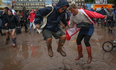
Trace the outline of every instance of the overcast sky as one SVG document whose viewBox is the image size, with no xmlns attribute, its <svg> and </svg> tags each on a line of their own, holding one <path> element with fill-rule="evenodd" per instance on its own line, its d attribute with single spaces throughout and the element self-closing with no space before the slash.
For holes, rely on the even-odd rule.
<svg viewBox="0 0 116 70">
<path fill-rule="evenodd" d="M 52 4 L 52 0 L 46 0 L 46 4 L 50 4 L 51 5 Z"/>
</svg>

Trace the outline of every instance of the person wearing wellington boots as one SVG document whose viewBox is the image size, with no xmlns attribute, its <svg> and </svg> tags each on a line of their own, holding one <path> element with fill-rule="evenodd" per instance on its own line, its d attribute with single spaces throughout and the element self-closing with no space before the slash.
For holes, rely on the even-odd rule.
<svg viewBox="0 0 116 70">
<path fill-rule="evenodd" d="M 85 28 L 87 27 L 84 28 L 84 27 L 81 28 L 77 38 L 77 43 L 78 57 L 75 59 L 78 60 L 83 57 L 82 51 L 82 47 L 81 43 L 82 39 L 84 39 L 84 43 L 85 43 L 88 55 L 88 57 L 87 64 L 91 63 L 92 59 L 91 49 L 91 45 L 90 45 L 89 41 L 94 31 L 94 27 L 93 24 L 95 24 L 91 18 L 104 18 L 104 16 L 100 14 L 87 10 L 83 9 L 77 9 L 77 5 L 76 4 L 72 4 L 69 6 L 69 10 L 70 10 L 72 14 L 70 19 L 71 25 L 70 23 L 69 28 L 73 28 L 74 24 L 78 24 L 79 23 L 84 22 L 89 24 L 89 27 Z"/>
<path fill-rule="evenodd" d="M 48 50 L 48 55 L 51 57 L 53 57 L 53 53 L 51 43 L 52 45 L 52 36 L 56 37 L 55 38 L 55 39 L 59 39 L 58 47 L 57 51 L 63 56 L 66 56 L 66 54 L 63 49 L 62 49 L 66 39 L 66 37 L 65 33 L 61 30 L 59 26 L 61 20 L 65 26 L 63 27 L 67 26 L 67 21 L 66 23 L 65 16 L 66 10 L 69 6 L 68 2 L 66 1 L 68 0 L 59 0 L 59 1 L 55 7 L 54 6 L 52 10 L 52 7 L 46 7 L 38 10 L 35 17 L 35 23 L 37 28 L 39 29 L 40 27 L 41 21 L 43 20 L 43 16 L 44 16 L 48 15 L 53 9 L 53 11 L 47 18 L 47 23 L 45 27 L 44 27 L 42 32 L 44 39 L 45 41 L 46 39 L 46 42 Z"/>
<path fill-rule="evenodd" d="M 16 17 L 13 15 L 11 10 L 8 10 L 8 14 L 7 19 L 8 20 L 4 25 L 8 28 L 7 32 L 9 32 L 11 34 L 12 38 L 13 45 L 11 46 L 15 47 L 16 45 L 16 39 L 15 32 L 16 26 L 19 27 L 19 23 Z"/>
<path fill-rule="evenodd" d="M 112 32 L 114 25 L 115 15 L 113 11 L 111 10 L 113 9 L 109 9 L 109 12 L 107 14 L 107 21 L 108 33 L 112 33 Z"/>
</svg>

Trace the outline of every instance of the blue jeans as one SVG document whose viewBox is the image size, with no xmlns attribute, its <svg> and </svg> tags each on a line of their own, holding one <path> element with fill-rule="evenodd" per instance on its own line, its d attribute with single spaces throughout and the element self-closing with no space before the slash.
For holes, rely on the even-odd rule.
<svg viewBox="0 0 116 70">
<path fill-rule="evenodd" d="M 30 23 L 30 29 L 31 29 L 33 24 L 32 23 L 31 21 Z"/>
</svg>

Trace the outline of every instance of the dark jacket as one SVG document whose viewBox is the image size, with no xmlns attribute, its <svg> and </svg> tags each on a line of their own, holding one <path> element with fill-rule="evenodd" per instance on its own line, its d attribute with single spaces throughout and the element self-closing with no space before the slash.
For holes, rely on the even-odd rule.
<svg viewBox="0 0 116 70">
<path fill-rule="evenodd" d="M 19 26 L 19 23 L 16 17 L 17 16 L 12 15 L 11 16 L 7 16 L 8 21 L 6 22 L 8 23 L 7 26 L 10 30 L 11 29 L 15 28 Z"/>
<path fill-rule="evenodd" d="M 98 12 L 103 15 L 107 15 L 107 14 L 103 8 L 101 11 Z"/>
<path fill-rule="evenodd" d="M 4 25 L 9 21 L 6 19 L 8 15 L 5 13 L 4 13 L 2 17 L 2 26 L 6 26 Z"/>
<path fill-rule="evenodd" d="M 62 12 L 64 13 L 60 13 L 57 11 L 60 7 L 61 8 L 65 6 L 69 6 L 68 2 L 65 0 L 59 0 L 59 1 L 54 8 L 54 11 L 48 16 L 47 20 L 47 24 L 44 29 L 45 31 L 46 29 L 49 30 L 56 32 L 56 31 L 60 30 L 59 25 L 60 23 L 60 19 L 65 25 L 66 27 L 67 23 L 65 19 L 65 15 L 66 11 Z M 41 21 L 43 21 L 43 16 L 46 16 L 48 14 L 52 11 L 52 7 L 44 7 L 46 8 L 39 9 L 36 14 L 35 19 L 35 24 L 41 24 Z"/>
<path fill-rule="evenodd" d="M 0 11 L 0 27 L 2 24 L 2 18 L 3 14 L 2 16 L 3 11 Z"/>
<path fill-rule="evenodd" d="M 27 20 L 27 12 L 24 8 L 23 10 L 24 20 Z"/>
</svg>

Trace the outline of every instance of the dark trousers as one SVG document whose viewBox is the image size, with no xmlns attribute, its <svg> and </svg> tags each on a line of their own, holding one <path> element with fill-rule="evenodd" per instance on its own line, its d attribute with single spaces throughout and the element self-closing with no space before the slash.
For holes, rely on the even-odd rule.
<svg viewBox="0 0 116 70">
<path fill-rule="evenodd" d="M 0 34 L 3 35 L 2 32 L 1 28 L 0 30 Z"/>
<path fill-rule="evenodd" d="M 25 28 L 25 31 L 27 31 L 27 22 L 22 21 L 20 22 L 21 24 L 21 29 L 24 25 Z"/>
<path fill-rule="evenodd" d="M 81 45 L 81 42 L 84 37 L 84 42 L 86 46 L 87 47 L 91 46 L 90 45 L 89 41 L 91 37 L 90 35 L 78 35 L 77 40 L 77 45 Z"/>
</svg>

